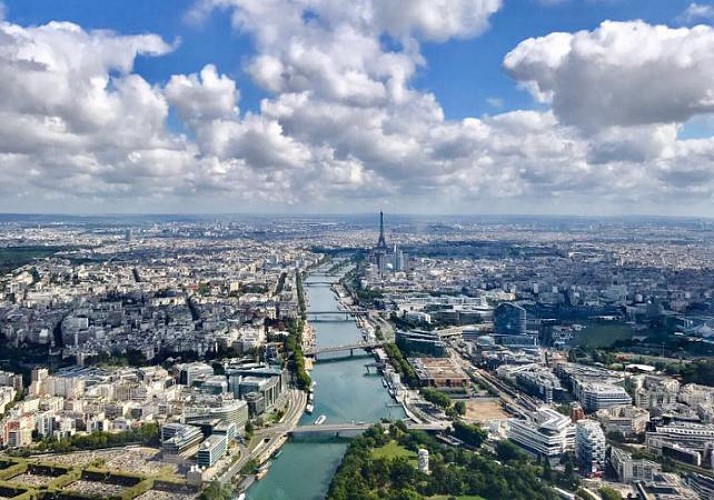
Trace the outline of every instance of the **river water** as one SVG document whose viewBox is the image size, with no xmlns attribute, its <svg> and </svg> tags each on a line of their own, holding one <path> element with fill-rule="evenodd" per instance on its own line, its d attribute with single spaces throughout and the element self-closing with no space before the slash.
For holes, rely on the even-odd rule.
<svg viewBox="0 0 714 500">
<path fill-rule="evenodd" d="M 335 423 L 356 421 L 375 422 L 384 417 L 395 419 L 404 417 L 403 409 L 390 406 L 393 402 L 383 385 L 379 376 L 367 374 L 365 364 L 374 361 L 361 350 L 353 357 L 348 357 L 344 354 L 323 354 L 310 375 L 315 382 L 315 409 L 312 415 L 303 415 L 300 424 L 313 423 L 318 416 L 326 415 L 326 423 Z M 267 476 L 252 486 L 247 493 L 248 500 L 321 500 L 325 498 L 330 481 L 348 445 L 348 440 L 323 437 L 303 437 L 291 439 L 283 448 L 283 453 L 275 460 Z M 362 335 L 354 320 L 344 321 L 345 316 L 339 314 L 337 297 L 330 289 L 330 283 L 339 279 L 316 272 L 305 280 L 305 288 L 308 299 L 308 321 L 311 311 L 336 311 L 336 316 L 322 315 L 316 318 L 323 320 L 334 319 L 338 321 L 311 322 L 316 331 L 318 346 L 339 345 L 361 340 Z"/>
</svg>

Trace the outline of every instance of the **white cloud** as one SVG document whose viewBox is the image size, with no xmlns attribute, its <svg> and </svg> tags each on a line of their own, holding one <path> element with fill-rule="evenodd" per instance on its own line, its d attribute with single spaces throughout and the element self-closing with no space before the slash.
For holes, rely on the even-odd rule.
<svg viewBox="0 0 714 500">
<path fill-rule="evenodd" d="M 680 23 L 687 24 L 703 21 L 710 21 L 714 20 L 714 6 L 708 5 L 693 3 L 689 4 L 687 8 L 677 18 Z"/>
<path fill-rule="evenodd" d="M 522 42 L 505 57 L 504 66 L 509 75 L 526 85 L 538 100 L 551 100 L 555 114 L 565 123 L 575 125 L 590 133 L 607 126 L 629 126 L 664 123 L 681 123 L 693 116 L 714 111 L 714 29 L 704 26 L 674 29 L 663 26 L 652 26 L 640 21 L 630 22 L 604 22 L 597 30 L 578 32 L 574 34 L 558 33 Z"/>
<path fill-rule="evenodd" d="M 176 107 L 181 117 L 186 121 L 225 118 L 233 116 L 238 114 L 237 101 L 239 97 L 235 82 L 225 75 L 218 75 L 216 67 L 212 65 L 207 65 L 201 70 L 200 75 L 195 74 L 187 75 L 173 75 L 165 89 L 166 96 L 170 104 Z"/>
<path fill-rule="evenodd" d="M 710 110 L 713 33 L 706 27 L 676 30 L 639 23 L 606 23 L 594 32 L 559 33 L 524 41 L 506 57 L 505 68 L 553 110 L 512 112 L 448 121 L 435 95 L 415 89 L 411 83 L 418 68 L 425 65 L 419 42 L 475 35 L 487 27 L 488 16 L 501 2 L 475 1 L 394 2 L 321 0 L 213 0 L 198 3 L 195 17 L 220 7 L 230 10 L 234 26 L 253 40 L 258 51 L 245 62 L 251 78 L 269 94 L 257 112 L 240 113 L 238 84 L 209 63 L 196 73 L 172 76 L 165 87 L 154 86 L 132 71 L 137 56 L 165 54 L 173 48 L 153 34 L 131 37 L 108 32 L 89 32 L 66 22 L 28 28 L 3 21 L 0 28 L 0 210 L 41 205 L 51 210 L 198 210 L 279 209 L 292 205 L 320 209 L 370 209 L 369 205 L 421 211 L 538 210 L 553 203 L 572 208 L 643 203 L 663 199 L 705 203 L 714 191 L 714 139 L 678 140 L 679 122 Z M 173 109 L 189 130 L 188 138 L 167 130 L 167 119 Z M 385 45 L 384 34 L 396 38 Z M 491 99 L 494 109 L 504 103 Z M 401 18 L 389 9 L 402 9 Z"/>
</svg>

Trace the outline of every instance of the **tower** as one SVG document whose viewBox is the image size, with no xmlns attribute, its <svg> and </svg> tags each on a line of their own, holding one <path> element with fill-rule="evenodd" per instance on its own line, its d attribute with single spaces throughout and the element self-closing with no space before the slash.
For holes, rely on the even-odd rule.
<svg viewBox="0 0 714 500">
<path fill-rule="evenodd" d="M 386 242 L 384 234 L 384 215 L 382 211 L 380 209 L 380 230 L 379 237 L 376 249 L 386 250 L 387 248 Z"/>
</svg>

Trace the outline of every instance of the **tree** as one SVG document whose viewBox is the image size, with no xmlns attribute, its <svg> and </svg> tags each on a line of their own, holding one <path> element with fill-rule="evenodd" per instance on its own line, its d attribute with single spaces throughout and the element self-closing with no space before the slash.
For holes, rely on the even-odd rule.
<svg viewBox="0 0 714 500">
<path fill-rule="evenodd" d="M 455 410 L 458 415 L 462 416 L 466 414 L 466 405 L 464 401 L 457 401 L 454 405 Z"/>
<path fill-rule="evenodd" d="M 488 434 L 478 425 L 467 424 L 460 421 L 456 421 L 453 426 L 455 435 L 457 438 L 474 447 L 480 447 L 486 439 Z"/>
<path fill-rule="evenodd" d="M 200 500 L 231 500 L 232 496 L 232 487 L 228 484 L 224 484 L 218 481 L 213 480 L 209 485 L 200 495 Z"/>
<path fill-rule="evenodd" d="M 599 493 L 603 500 L 622 500 L 622 497 L 618 490 L 607 486 L 603 486 L 603 487 L 599 489 Z"/>
<path fill-rule="evenodd" d="M 447 409 L 451 406 L 451 401 L 450 397 L 446 394 L 438 390 L 430 388 L 425 388 L 420 391 L 423 398 L 427 401 L 443 409 Z"/>
<path fill-rule="evenodd" d="M 507 439 L 498 442 L 495 448 L 496 454 L 499 460 L 506 463 L 510 462 L 521 461 L 528 459 L 528 455 L 513 442 Z"/>
</svg>

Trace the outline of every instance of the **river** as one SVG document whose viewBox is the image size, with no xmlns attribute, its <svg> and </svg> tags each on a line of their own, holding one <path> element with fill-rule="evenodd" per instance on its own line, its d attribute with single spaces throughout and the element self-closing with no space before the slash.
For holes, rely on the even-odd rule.
<svg viewBox="0 0 714 500">
<path fill-rule="evenodd" d="M 367 375 L 365 365 L 373 360 L 361 350 L 361 354 L 346 358 L 344 354 L 323 354 L 310 375 L 315 382 L 315 409 L 313 415 L 303 415 L 300 424 L 313 423 L 318 416 L 326 415 L 326 423 L 335 423 L 356 421 L 375 422 L 384 417 L 395 419 L 404 417 L 403 409 L 390 406 L 394 402 L 382 385 L 380 376 Z M 267 476 L 252 486 L 247 493 L 248 500 L 321 500 L 325 498 L 330 481 L 348 445 L 348 441 L 344 439 L 312 437 L 292 438 L 283 448 L 283 453 L 275 460 Z M 354 320 L 344 321 L 344 315 L 335 314 L 336 322 L 313 322 L 319 347 L 343 344 L 361 340 L 362 334 Z M 305 288 L 308 301 L 308 319 L 310 311 L 334 311 L 339 314 L 337 296 L 331 291 L 329 282 L 335 282 L 339 279 L 315 272 L 305 280 Z M 333 316 L 320 316 L 320 319 L 329 319 Z"/>
</svg>

